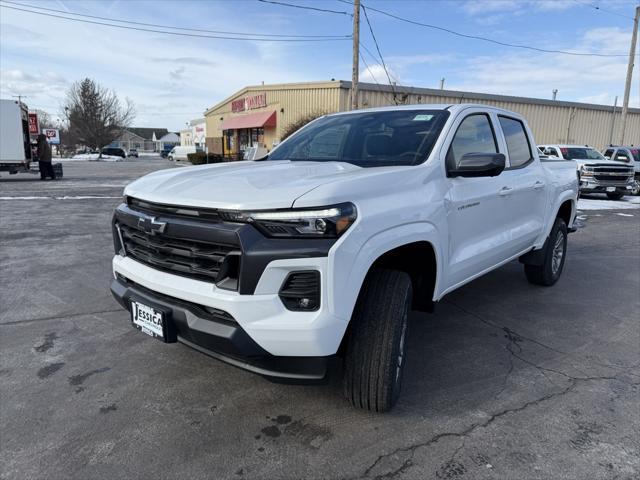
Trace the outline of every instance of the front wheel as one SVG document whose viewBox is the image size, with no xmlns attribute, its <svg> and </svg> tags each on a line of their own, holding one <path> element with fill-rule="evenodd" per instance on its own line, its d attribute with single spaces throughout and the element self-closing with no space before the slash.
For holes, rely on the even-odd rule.
<svg viewBox="0 0 640 480">
<path fill-rule="evenodd" d="M 545 286 L 549 286 L 553 285 L 557 282 L 561 275 L 566 258 L 567 246 L 567 226 L 562 218 L 556 218 L 554 225 L 548 238 L 543 248 L 545 249 L 542 264 L 538 265 L 525 265 L 525 274 L 528 281 L 533 284 Z"/>
<path fill-rule="evenodd" d="M 640 179 L 636 178 L 634 181 L 631 192 L 632 195 L 636 196 L 640 194 Z"/>
<path fill-rule="evenodd" d="M 412 294 L 411 279 L 407 273 L 393 270 L 374 270 L 367 276 L 352 318 L 345 361 L 344 394 L 353 406 L 371 411 L 382 412 L 390 410 L 396 402 L 400 393 L 406 354 L 405 347 L 408 325 L 408 317 Z"/>
<path fill-rule="evenodd" d="M 624 197 L 624 193 L 619 193 L 615 192 L 617 193 L 607 193 L 607 197 L 611 200 L 619 200 L 623 198 Z"/>
</svg>

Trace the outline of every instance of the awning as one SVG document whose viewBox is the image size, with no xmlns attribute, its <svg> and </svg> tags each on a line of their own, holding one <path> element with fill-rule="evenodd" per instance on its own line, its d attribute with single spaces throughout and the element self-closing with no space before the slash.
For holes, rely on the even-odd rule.
<svg viewBox="0 0 640 480">
<path fill-rule="evenodd" d="M 271 127 L 276 125 L 276 110 L 268 112 L 263 112 L 241 115 L 225 119 L 222 123 L 221 129 L 225 130 L 246 129 L 250 128 Z"/>
</svg>

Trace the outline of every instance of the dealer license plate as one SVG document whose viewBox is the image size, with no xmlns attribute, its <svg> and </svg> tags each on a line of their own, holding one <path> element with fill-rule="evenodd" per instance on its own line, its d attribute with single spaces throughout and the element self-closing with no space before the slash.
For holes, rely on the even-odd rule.
<svg viewBox="0 0 640 480">
<path fill-rule="evenodd" d="M 132 319 L 134 326 L 143 332 L 155 338 L 164 339 L 164 320 L 162 312 L 155 309 L 154 308 L 136 301 L 131 301 L 131 309 Z"/>
<path fill-rule="evenodd" d="M 607 187 L 606 190 L 608 192 L 615 192 L 616 190 L 616 188 L 614 187 Z"/>
</svg>

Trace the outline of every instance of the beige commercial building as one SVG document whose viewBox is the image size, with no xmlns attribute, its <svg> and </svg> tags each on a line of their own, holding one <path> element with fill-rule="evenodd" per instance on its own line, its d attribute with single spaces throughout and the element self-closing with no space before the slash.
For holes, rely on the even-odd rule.
<svg viewBox="0 0 640 480">
<path fill-rule="evenodd" d="M 279 143 L 286 131 L 303 119 L 322 114 L 349 110 L 351 103 L 351 81 L 334 81 L 264 85 L 245 87 L 206 111 L 207 146 L 211 152 L 236 155 L 247 147 L 258 145 L 269 150 Z M 621 108 L 611 106 L 500 95 L 400 86 L 394 86 L 359 83 L 359 103 L 360 109 L 390 105 L 479 103 L 491 105 L 521 113 L 527 118 L 539 144 L 557 143 L 588 144 L 599 149 L 616 142 L 619 134 Z M 640 145 L 640 108 L 630 108 L 624 138 L 626 144 Z"/>
</svg>

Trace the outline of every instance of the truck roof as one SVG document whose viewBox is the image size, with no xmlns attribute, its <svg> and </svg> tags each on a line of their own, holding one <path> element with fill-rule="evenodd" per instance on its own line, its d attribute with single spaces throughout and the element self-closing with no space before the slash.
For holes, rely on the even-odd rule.
<svg viewBox="0 0 640 480">
<path fill-rule="evenodd" d="M 511 116 L 521 117 L 521 115 L 515 112 L 483 104 L 466 103 L 456 104 L 452 104 L 416 104 L 378 107 L 368 108 L 351 111 L 332 113 L 327 116 L 356 114 L 366 112 L 402 111 L 403 110 L 448 110 L 454 114 L 469 108 L 479 108 L 505 114 Z"/>
</svg>

